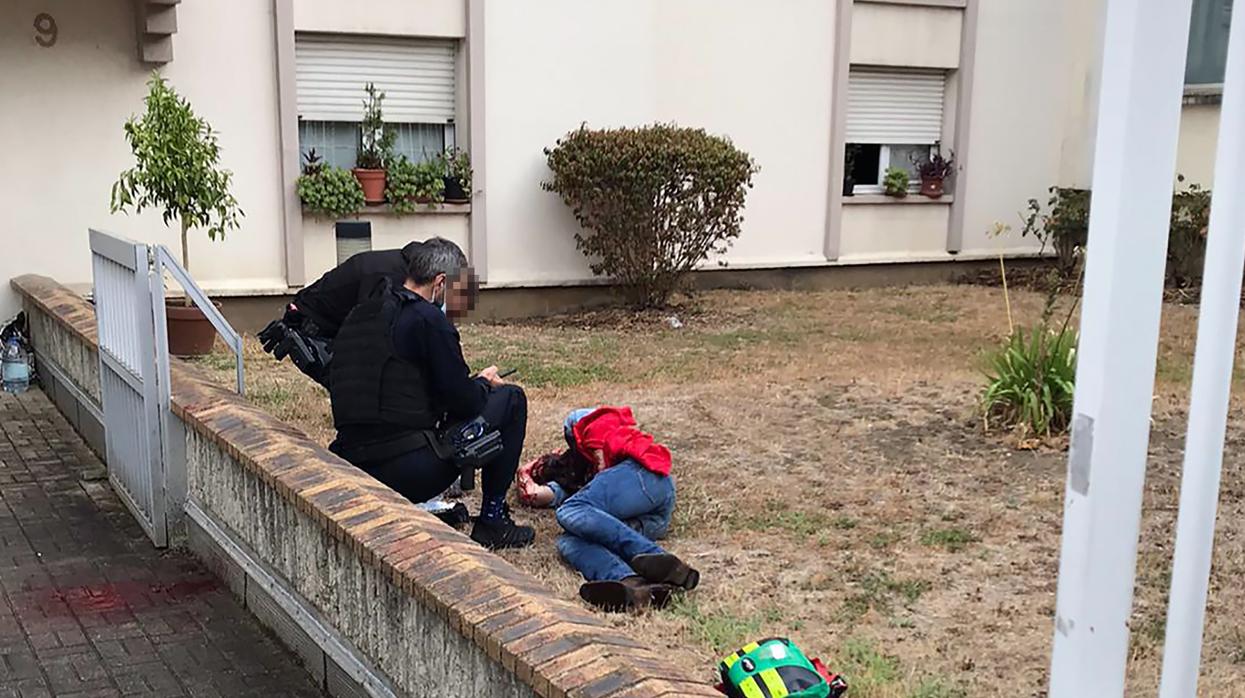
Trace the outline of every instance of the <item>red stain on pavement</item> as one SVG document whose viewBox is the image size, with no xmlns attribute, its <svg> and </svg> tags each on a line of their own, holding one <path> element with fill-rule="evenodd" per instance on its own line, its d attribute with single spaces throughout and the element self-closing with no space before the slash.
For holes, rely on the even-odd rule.
<svg viewBox="0 0 1245 698">
<path fill-rule="evenodd" d="M 127 609 L 143 608 L 158 605 L 172 605 L 182 600 L 194 598 L 219 589 L 219 583 L 213 578 L 198 578 L 169 583 L 124 582 L 112 584 L 65 587 L 45 589 L 33 599 L 35 605 L 49 615 L 56 615 L 58 611 L 71 614 L 99 613 Z"/>
</svg>

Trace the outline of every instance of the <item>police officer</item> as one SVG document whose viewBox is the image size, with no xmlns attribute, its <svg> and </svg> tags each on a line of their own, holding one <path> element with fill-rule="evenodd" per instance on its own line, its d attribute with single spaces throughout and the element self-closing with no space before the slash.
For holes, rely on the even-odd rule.
<svg viewBox="0 0 1245 698">
<path fill-rule="evenodd" d="M 462 472 L 444 453 L 433 431 L 440 425 L 456 423 L 482 416 L 490 427 L 501 432 L 502 452 L 482 467 L 482 506 L 470 537 L 490 549 L 530 546 L 535 536 L 532 528 L 515 524 L 504 499 L 515 474 L 525 438 L 527 402 L 522 389 L 499 378 L 497 367 L 489 367 L 472 379 L 462 353 L 459 333 L 451 320 L 462 316 L 474 305 L 475 285 L 463 251 L 451 241 L 434 238 L 412 250 L 404 284 L 396 287 L 389 284 L 351 311 L 337 333 L 330 382 L 330 396 L 337 437 L 329 449 L 414 502 L 425 502 L 450 486 Z"/>
<path fill-rule="evenodd" d="M 279 360 L 289 356 L 295 365 L 307 375 L 327 388 L 334 340 L 348 313 L 358 304 L 371 295 L 381 281 L 387 279 L 397 288 L 404 283 L 412 253 L 423 243 L 415 241 L 400 249 L 370 251 L 356 254 L 297 293 L 281 319 L 272 322 L 258 334 L 265 350 Z"/>
</svg>

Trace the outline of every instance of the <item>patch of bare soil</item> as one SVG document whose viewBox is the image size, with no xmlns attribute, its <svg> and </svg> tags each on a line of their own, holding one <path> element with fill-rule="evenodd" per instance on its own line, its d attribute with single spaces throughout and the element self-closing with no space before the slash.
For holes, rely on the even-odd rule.
<svg viewBox="0 0 1245 698">
<path fill-rule="evenodd" d="M 1065 467 L 1063 448 L 1018 449 L 1006 434 L 984 434 L 976 409 L 982 353 L 1006 334 L 1007 324 L 998 289 L 959 286 L 858 292 L 705 294 L 676 331 L 654 314 L 623 323 L 619 314 L 463 328 L 464 342 L 473 363 L 518 366 L 530 397 L 528 456 L 560 447 L 560 419 L 572 407 L 625 403 L 674 453 L 679 502 L 669 547 L 702 570 L 702 587 L 665 612 L 608 618 L 707 681 L 720 655 L 760 636 L 788 635 L 847 674 L 857 697 L 1044 696 L 1051 643 Z M 1195 308 L 1165 308 L 1130 657 L 1130 695 L 1156 695 L 1183 437 L 1185 393 L 1194 338 Z M 1245 545 L 1241 525 L 1245 499 L 1241 449 L 1245 428 L 1237 408 L 1229 431 L 1203 661 L 1202 695 L 1245 696 Z M 332 437 L 326 396 L 287 364 L 276 364 L 252 346 L 248 352 L 250 397 L 324 441 Z M 537 546 L 504 555 L 567 598 L 577 598 L 578 574 L 559 562 L 553 543 L 559 531 L 551 512 L 528 510 L 518 514 L 538 527 Z M 1019 290 L 1012 295 L 1018 323 L 1033 322 L 1042 308 L 1043 295 Z M 222 358 L 204 361 L 224 382 L 232 375 Z"/>
</svg>

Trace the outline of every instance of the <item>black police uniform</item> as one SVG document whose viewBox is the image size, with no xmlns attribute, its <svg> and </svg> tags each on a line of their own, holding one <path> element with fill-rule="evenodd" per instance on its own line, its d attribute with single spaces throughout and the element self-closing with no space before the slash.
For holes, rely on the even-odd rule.
<svg viewBox="0 0 1245 698">
<path fill-rule="evenodd" d="M 437 455 L 429 440 L 440 422 L 453 423 L 481 416 L 502 435 L 503 451 L 482 468 L 481 486 L 483 496 L 503 497 L 512 483 L 522 450 L 526 428 L 527 404 L 523 391 L 517 386 L 490 387 L 483 379 L 472 379 L 462 353 L 459 333 L 440 308 L 408 290 L 387 285 L 351 311 L 338 332 L 331 369 L 330 394 L 337 437 L 329 449 L 416 503 L 426 501 L 447 489 L 461 473 L 457 465 Z"/>
<path fill-rule="evenodd" d="M 395 288 L 403 285 L 407 272 L 411 254 L 422 242 L 412 242 L 400 250 L 385 250 L 362 252 L 351 257 L 296 294 L 293 301 L 298 311 L 309 317 L 316 325 L 322 337 L 333 339 L 347 316 L 355 306 L 367 299 L 377 287 L 382 279 L 389 279 Z"/>
<path fill-rule="evenodd" d="M 383 280 L 388 280 L 395 288 L 404 282 L 412 253 L 422 242 L 412 242 L 400 250 L 370 251 L 356 254 L 297 293 L 281 319 L 271 323 L 258 335 L 266 351 L 279 360 L 288 356 L 307 375 L 327 388 L 334 341 L 340 327 L 352 309 L 371 295 Z"/>
</svg>

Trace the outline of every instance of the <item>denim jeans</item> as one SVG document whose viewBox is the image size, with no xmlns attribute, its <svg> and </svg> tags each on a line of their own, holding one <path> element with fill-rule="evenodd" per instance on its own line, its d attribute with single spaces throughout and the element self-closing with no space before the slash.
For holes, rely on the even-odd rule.
<svg viewBox="0 0 1245 698">
<path fill-rule="evenodd" d="M 558 552 L 589 581 L 618 580 L 635 574 L 627 562 L 637 555 L 665 552 L 654 541 L 663 538 L 667 533 L 676 498 L 674 478 L 657 474 L 630 460 L 625 460 L 597 474 L 583 489 L 561 502 L 555 515 L 565 532 L 557 541 Z M 567 420 L 567 437 L 572 446 L 569 427 L 592 410 L 577 410 Z"/>
</svg>

